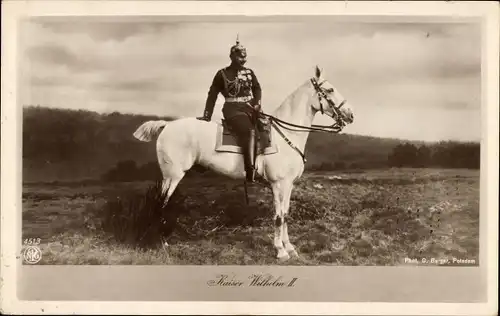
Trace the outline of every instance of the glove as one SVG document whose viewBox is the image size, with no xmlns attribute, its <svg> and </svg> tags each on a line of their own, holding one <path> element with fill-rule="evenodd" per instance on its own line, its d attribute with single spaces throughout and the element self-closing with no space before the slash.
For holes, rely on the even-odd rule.
<svg viewBox="0 0 500 316">
<path fill-rule="evenodd" d="M 201 117 L 197 117 L 198 120 L 210 121 L 210 118 L 206 117 L 207 116 L 203 116 Z"/>
<path fill-rule="evenodd" d="M 261 105 L 260 103 L 250 104 L 248 101 L 247 104 L 249 106 L 257 112 L 260 112 L 261 110 Z"/>
<path fill-rule="evenodd" d="M 205 111 L 203 115 L 204 116 L 198 117 L 196 118 L 199 120 L 210 121 L 211 119 L 208 113 L 208 112 Z"/>
</svg>

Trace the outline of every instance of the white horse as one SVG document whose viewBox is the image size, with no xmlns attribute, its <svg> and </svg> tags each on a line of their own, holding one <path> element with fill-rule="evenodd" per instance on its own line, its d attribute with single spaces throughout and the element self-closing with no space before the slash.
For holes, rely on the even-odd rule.
<svg viewBox="0 0 500 316">
<path fill-rule="evenodd" d="M 270 117 L 271 122 L 279 122 L 273 125 L 272 138 L 278 148 L 278 152 L 270 155 L 259 155 L 256 159 L 256 172 L 269 183 L 273 194 L 275 212 L 274 217 L 275 224 L 274 243 L 278 259 L 285 260 L 298 255 L 289 238 L 286 218 L 289 211 L 290 200 L 294 182 L 303 174 L 305 161 L 303 154 L 309 133 L 314 127 L 312 123 L 316 113 L 319 111 L 330 116 L 343 126 L 353 122 L 353 111 L 351 105 L 342 96 L 323 76 L 321 69 L 317 65 L 314 76 L 305 82 L 286 98 Z M 159 134 L 157 141 L 157 157 L 163 176 L 162 188 L 166 196 L 166 203 L 187 171 L 195 164 L 201 165 L 234 179 L 244 179 L 245 173 L 242 155 L 215 151 L 216 143 L 217 123 L 204 121 L 193 118 L 184 118 L 172 121 L 149 121 L 141 125 L 134 133 L 134 137 L 142 141 L 150 141 Z M 295 125 L 293 129 L 280 129 L 278 125 L 282 126 L 284 121 Z"/>
</svg>

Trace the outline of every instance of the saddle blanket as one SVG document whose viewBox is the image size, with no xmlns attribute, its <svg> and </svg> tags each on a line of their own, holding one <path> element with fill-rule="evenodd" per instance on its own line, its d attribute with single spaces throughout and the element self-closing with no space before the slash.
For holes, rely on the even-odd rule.
<svg viewBox="0 0 500 316">
<path fill-rule="evenodd" d="M 218 152 L 222 152 L 235 153 L 242 154 L 242 148 L 238 145 L 236 136 L 228 127 L 224 121 L 221 123 L 219 123 L 217 129 L 216 146 L 215 150 Z M 271 135 L 269 131 L 257 129 L 256 133 L 257 141 L 257 148 L 256 155 L 267 155 L 277 153 L 278 149 L 276 145 L 273 141 Z"/>
</svg>

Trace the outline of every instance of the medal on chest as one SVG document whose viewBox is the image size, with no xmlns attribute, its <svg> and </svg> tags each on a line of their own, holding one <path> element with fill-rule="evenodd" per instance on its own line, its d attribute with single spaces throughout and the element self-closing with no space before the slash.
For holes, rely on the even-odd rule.
<svg viewBox="0 0 500 316">
<path fill-rule="evenodd" d="M 248 70 L 242 70 L 238 71 L 234 80 L 229 80 L 223 71 L 225 83 L 228 95 L 231 97 L 235 97 L 236 96 L 240 93 L 241 89 L 247 90 L 250 88 L 252 80 L 251 79 L 250 71 Z"/>
</svg>

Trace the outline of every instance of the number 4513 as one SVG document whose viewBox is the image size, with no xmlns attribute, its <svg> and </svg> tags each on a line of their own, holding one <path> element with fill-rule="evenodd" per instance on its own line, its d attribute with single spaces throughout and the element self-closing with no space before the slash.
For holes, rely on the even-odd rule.
<svg viewBox="0 0 500 316">
<path fill-rule="evenodd" d="M 23 244 L 26 245 L 39 245 L 41 241 L 41 239 L 39 238 L 26 238 L 25 240 L 24 238 Z"/>
</svg>

